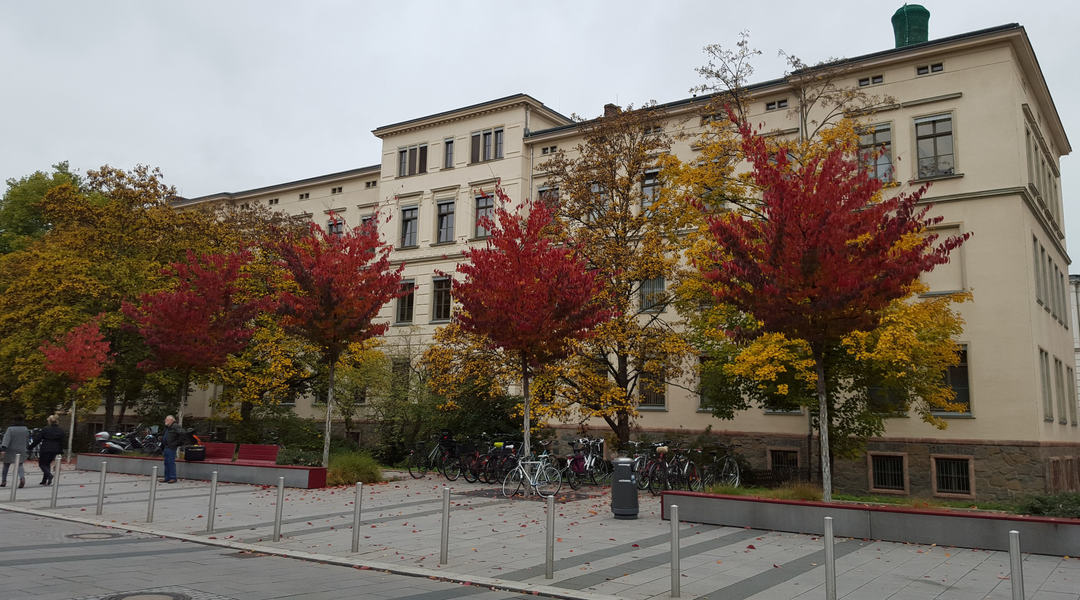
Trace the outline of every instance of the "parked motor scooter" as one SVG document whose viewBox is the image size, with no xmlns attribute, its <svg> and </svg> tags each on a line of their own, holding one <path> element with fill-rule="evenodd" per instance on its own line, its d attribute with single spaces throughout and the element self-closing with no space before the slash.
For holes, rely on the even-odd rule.
<svg viewBox="0 0 1080 600">
<path fill-rule="evenodd" d="M 95 434 L 94 439 L 94 446 L 93 450 L 105 454 L 122 454 L 129 448 L 122 444 L 118 441 L 114 441 L 109 433 L 103 431 Z"/>
</svg>

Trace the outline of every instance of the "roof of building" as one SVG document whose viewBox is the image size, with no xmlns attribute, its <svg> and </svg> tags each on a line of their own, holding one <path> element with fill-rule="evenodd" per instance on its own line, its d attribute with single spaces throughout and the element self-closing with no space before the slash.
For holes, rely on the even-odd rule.
<svg viewBox="0 0 1080 600">
<path fill-rule="evenodd" d="M 234 199 L 238 197 L 257 195 L 274 191 L 328 182 L 349 177 L 362 175 L 366 173 L 379 173 L 381 169 L 381 164 L 374 165 L 297 180 L 236 192 L 221 192 L 188 199 L 179 196 L 173 203 L 174 206 L 179 206 L 212 200 Z"/>
<path fill-rule="evenodd" d="M 377 137 L 383 132 L 408 125 L 449 116 L 459 113 L 464 113 L 476 111 L 489 107 L 515 100 L 525 101 L 542 108 L 556 117 L 569 122 L 571 119 L 553 110 L 534 98 L 524 93 L 520 93 L 458 108 L 411 119 L 379 127 L 372 131 Z"/>
</svg>

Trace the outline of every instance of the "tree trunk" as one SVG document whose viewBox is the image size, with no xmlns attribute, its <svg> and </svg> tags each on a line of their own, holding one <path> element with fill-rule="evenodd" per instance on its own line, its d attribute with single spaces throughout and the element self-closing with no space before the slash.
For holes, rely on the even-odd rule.
<svg viewBox="0 0 1080 600">
<path fill-rule="evenodd" d="M 183 425 L 183 419 L 186 406 L 190 382 L 190 373 L 185 373 L 184 376 L 181 390 L 179 396 L 179 405 L 177 419 L 178 424 L 182 429 Z"/>
<path fill-rule="evenodd" d="M 829 426 L 831 421 L 829 415 L 825 378 L 824 357 L 824 347 L 820 344 L 814 344 L 812 348 L 817 376 L 817 392 L 819 403 L 819 436 L 823 494 L 823 502 L 831 502 L 832 487 L 831 474 L 831 464 L 829 442 Z"/>
<path fill-rule="evenodd" d="M 73 445 L 73 438 L 76 422 L 76 396 L 74 390 L 72 393 L 72 399 L 71 414 L 70 427 L 68 437 L 67 459 L 70 463 L 72 457 Z"/>
<path fill-rule="evenodd" d="M 250 421 L 252 413 L 254 406 L 251 402 L 247 401 L 242 401 L 240 407 L 240 417 L 242 424 Z"/>
<path fill-rule="evenodd" d="M 531 412 L 529 390 L 529 366 L 526 358 L 522 356 L 522 371 L 524 406 L 523 429 L 524 433 L 523 442 L 523 454 L 521 455 L 523 460 L 529 460 L 530 454 L 530 432 L 531 428 L 530 417 Z"/>
<path fill-rule="evenodd" d="M 332 422 L 332 409 L 334 382 L 334 371 L 336 360 L 331 360 L 329 367 L 327 398 L 327 406 L 325 426 L 323 455 L 322 466 L 328 469 L 329 461 L 330 442 Z"/>
<path fill-rule="evenodd" d="M 113 419 L 116 396 L 116 379 L 117 375 L 115 370 L 110 373 L 103 397 L 104 413 L 104 431 L 113 432 Z"/>
</svg>

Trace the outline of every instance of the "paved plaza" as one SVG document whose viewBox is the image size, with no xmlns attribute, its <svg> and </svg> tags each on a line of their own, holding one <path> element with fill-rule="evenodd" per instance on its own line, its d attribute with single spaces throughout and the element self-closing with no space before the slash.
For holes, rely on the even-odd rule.
<svg viewBox="0 0 1080 600">
<path fill-rule="evenodd" d="M 99 472 L 64 471 L 56 508 L 50 508 L 51 488 L 34 485 L 18 490 L 14 504 L 6 487 L 0 493 L 0 598 L 96 599 L 145 590 L 184 595 L 196 600 L 301 598 L 326 599 L 365 597 L 444 599 L 462 597 L 507 598 L 524 594 L 584 599 L 624 598 L 634 600 L 671 597 L 670 522 L 660 520 L 658 499 L 642 494 L 638 520 L 614 520 L 607 490 L 587 487 L 557 498 L 554 579 L 545 579 L 546 504 L 540 500 L 502 498 L 493 487 L 453 481 L 448 562 L 439 565 L 443 487 L 447 482 L 436 476 L 364 486 L 359 553 L 351 551 L 354 489 L 286 490 L 280 542 L 272 542 L 277 496 L 276 487 L 219 484 L 213 534 L 206 532 L 210 484 L 201 480 L 159 485 L 153 522 L 147 523 L 149 477 L 109 473 L 102 516 L 96 516 Z M 681 597 L 718 600 L 825 599 L 823 542 L 816 536 L 684 523 L 680 525 Z M 838 597 L 851 599 L 940 600 L 1011 599 L 1008 553 L 991 551 L 837 538 L 836 545 Z M 1080 600 L 1080 559 L 1025 554 L 1024 577 L 1027 598 L 1038 600 Z"/>
</svg>

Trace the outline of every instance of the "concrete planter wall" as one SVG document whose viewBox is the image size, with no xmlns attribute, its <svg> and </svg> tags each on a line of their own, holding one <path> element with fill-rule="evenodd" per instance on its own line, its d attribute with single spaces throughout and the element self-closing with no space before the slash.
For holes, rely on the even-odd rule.
<svg viewBox="0 0 1080 600">
<path fill-rule="evenodd" d="M 277 465 L 259 466 L 230 463 L 192 462 L 176 460 L 177 476 L 182 479 L 210 480 L 213 471 L 218 471 L 218 481 L 262 485 L 278 485 L 278 477 L 285 477 L 285 485 L 289 487 L 309 489 L 326 487 L 327 470 L 323 467 L 310 467 Z M 152 467 L 158 466 L 158 476 L 163 475 L 163 458 L 98 454 L 78 454 L 75 468 L 94 471 L 100 470 L 102 462 L 107 462 L 107 472 L 144 475 L 148 476 L 152 474 Z"/>
<path fill-rule="evenodd" d="M 727 496 L 678 491 L 664 493 L 662 499 L 662 518 L 668 519 L 670 505 L 679 505 L 679 521 L 821 535 L 825 516 L 833 517 L 835 536 L 845 537 L 1007 551 L 1009 530 L 1020 531 L 1022 552 L 1060 556 L 1080 556 L 1080 520 L 1008 515 L 959 511 L 910 509 L 906 508 L 846 505 L 829 503 Z"/>
</svg>

